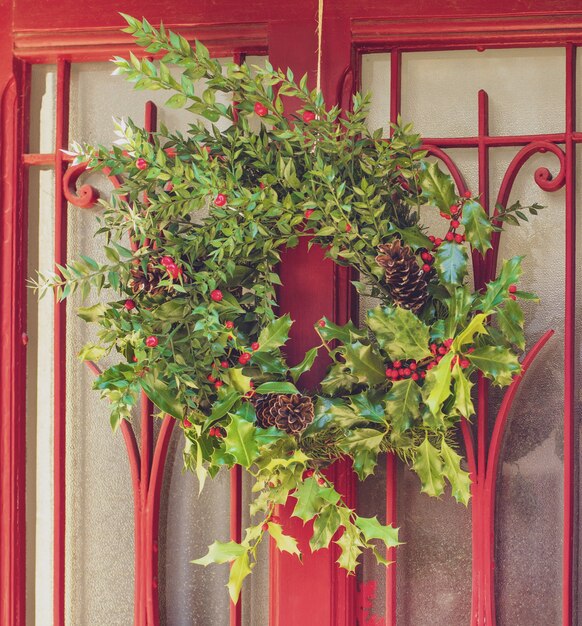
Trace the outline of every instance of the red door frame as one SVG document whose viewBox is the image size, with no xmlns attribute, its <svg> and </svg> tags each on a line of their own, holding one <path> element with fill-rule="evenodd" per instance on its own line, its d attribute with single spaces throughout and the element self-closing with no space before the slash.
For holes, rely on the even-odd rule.
<svg viewBox="0 0 582 626">
<path fill-rule="evenodd" d="M 1 167 L 0 189 L 2 249 L 0 254 L 2 357 L 0 364 L 0 471 L 2 491 L 0 518 L 0 622 L 24 626 L 25 604 L 25 375 L 26 298 L 22 268 L 26 266 L 26 199 L 23 161 L 26 118 L 24 107 L 28 82 L 25 62 L 41 62 L 102 60 L 127 50 L 127 38 L 118 33 L 117 3 L 112 0 L 80 4 L 74 0 L 65 0 L 47 15 L 45 5 L 18 0 L 13 4 L 0 4 L 0 23 L 9 25 L 0 44 Z M 466 2 L 461 9 L 456 1 L 413 0 L 407 8 L 371 1 L 360 4 L 356 12 L 348 1 L 325 9 L 322 86 L 329 102 L 349 92 L 350 64 L 354 74 L 358 52 L 368 48 L 397 46 L 401 49 L 526 45 L 556 45 L 582 42 L 582 14 L 577 1 L 544 0 L 535 12 L 516 12 L 508 1 L 497 0 L 487 3 L 488 16 L 482 15 L 483 2 Z M 233 42 L 242 49 L 268 47 L 274 65 L 292 66 L 297 74 L 309 69 L 312 77 L 315 69 L 314 0 L 299 6 L 265 1 L 250 6 L 230 1 L 196 8 L 196 15 L 184 16 L 183 6 L 164 7 L 164 13 L 133 0 L 122 8 L 135 16 L 146 12 L 153 23 L 162 19 L 182 31 L 188 30 L 209 43 L 216 54 L 233 52 Z M 277 626 L 293 623 L 354 624 L 353 591 L 334 565 L 334 554 L 313 556 L 300 568 L 277 555 L 274 559 L 271 622 Z M 282 308 L 293 311 L 298 331 L 294 351 L 301 353 L 315 315 L 331 314 L 340 321 L 351 313 L 346 275 L 301 249 L 291 254 L 283 268 L 288 296 L 283 295 Z M 575 227 L 574 198 L 568 197 L 567 282 L 565 363 L 564 572 L 564 625 L 571 625 L 573 561 L 574 480 L 574 276 Z M 306 287 L 301 280 L 307 268 L 319 287 L 311 296 L 311 310 L 295 311 L 290 295 Z M 322 581 L 311 596 L 301 594 L 305 602 L 296 603 L 297 594 L 288 592 L 291 581 L 313 589 L 312 581 Z M 353 496 L 353 482 L 341 468 L 336 477 L 347 498 Z M 571 126 L 567 142 L 579 141 Z M 178 26 L 182 23 L 205 25 L 195 28 Z M 62 624 L 61 607 L 55 623 Z M 425 13 L 439 13 L 427 19 Z M 64 591 L 57 583 L 57 593 Z"/>
</svg>

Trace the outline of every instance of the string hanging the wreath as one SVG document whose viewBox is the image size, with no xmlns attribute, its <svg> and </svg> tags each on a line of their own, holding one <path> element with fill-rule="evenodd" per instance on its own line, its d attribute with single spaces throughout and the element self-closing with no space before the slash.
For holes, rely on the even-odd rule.
<svg viewBox="0 0 582 626">
<path fill-rule="evenodd" d="M 522 257 L 505 260 L 497 278 L 475 293 L 468 283 L 469 252 L 486 253 L 502 220 L 517 222 L 527 209 L 534 215 L 541 206 L 503 208 L 493 224 L 475 196 L 457 194 L 452 180 L 427 158 L 411 126 L 396 125 L 389 140 L 367 126 L 370 96 L 355 94 L 351 112 L 326 108 L 320 89 L 323 2 L 318 7 L 318 90 L 309 90 L 306 76 L 295 82 L 292 72 L 230 63 L 224 69 L 199 41 L 192 47 L 184 37 L 127 16 L 128 31 L 144 49 L 144 58 L 115 59 L 116 70 L 141 89 L 164 89 L 172 92 L 166 106 L 186 109 L 194 115 L 187 135 L 163 130 L 153 134 L 129 120 L 117 121 L 118 141 L 112 146 L 73 145 L 74 162 L 123 174 L 123 182 L 103 206 L 100 231 L 107 234 L 106 262 L 83 257 L 36 282 L 42 292 L 54 287 L 59 298 L 111 288 L 118 298 L 79 309 L 80 317 L 99 326 L 98 339 L 81 350 L 80 359 L 96 361 L 112 353 L 120 358 L 99 376 L 94 386 L 111 404 L 112 425 L 129 418 L 143 390 L 162 413 L 179 420 L 185 436 L 184 463 L 201 481 L 238 464 L 253 477 L 252 521 L 241 542 L 214 542 L 199 564 L 232 562 L 228 591 L 236 602 L 243 581 L 256 563 L 258 545 L 268 533 L 280 549 L 301 556 L 297 541 L 275 516 L 276 506 L 292 502 L 294 516 L 313 523 L 312 552 L 337 543 L 339 566 L 353 573 L 363 550 L 371 550 L 381 564 L 386 562 L 378 541 L 391 548 L 399 544 L 397 530 L 349 508 L 321 469 L 341 457 L 349 457 L 360 480 L 374 473 L 380 453 L 394 452 L 418 475 L 422 492 L 439 497 L 449 482 L 454 498 L 467 505 L 471 484 L 455 442 L 455 430 L 461 419 L 474 415 L 472 389 L 478 372 L 500 386 L 508 385 L 521 370 L 518 357 L 524 345 L 522 312 L 517 299 L 534 297 L 518 289 Z M 297 366 L 289 367 L 284 356 L 292 319 L 277 314 L 275 286 L 280 282 L 275 270 L 283 247 L 293 247 L 306 235 L 336 263 L 358 270 L 357 291 L 378 300 L 362 324 L 337 325 L 324 318 L 313 323 L 320 340 Z M 316 393 L 301 390 L 301 375 L 310 370 L 320 350 L 328 353 L 331 364 Z M 421 205 L 442 215 L 441 232 L 428 233 L 418 214 Z M 285 115 L 282 99 L 286 95 L 302 100 L 298 114 Z M 132 232 L 134 247 L 124 246 L 126 232 Z M 183 70 L 178 80 L 169 66 Z M 232 104 L 224 104 L 224 93 L 232 95 Z M 258 132 L 250 121 L 261 120 Z M 159 62 L 148 58 L 163 52 Z"/>
</svg>

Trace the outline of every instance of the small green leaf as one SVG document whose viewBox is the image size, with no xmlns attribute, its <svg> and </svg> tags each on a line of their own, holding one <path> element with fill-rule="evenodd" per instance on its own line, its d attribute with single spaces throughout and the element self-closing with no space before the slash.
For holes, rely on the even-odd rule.
<svg viewBox="0 0 582 626">
<path fill-rule="evenodd" d="M 96 362 L 102 358 L 107 354 L 107 350 L 103 347 L 95 344 L 86 344 L 78 354 L 78 358 L 83 361 L 92 361 Z"/>
<path fill-rule="evenodd" d="M 267 382 L 262 384 L 256 388 L 255 392 L 259 394 L 267 394 L 271 393 L 286 394 L 296 394 L 300 393 L 294 384 L 289 382 L 281 381 L 282 382 L 275 381 Z"/>
<path fill-rule="evenodd" d="M 239 599 L 240 593 L 244 579 L 251 573 L 251 568 L 249 564 L 249 553 L 245 549 L 245 552 L 236 558 L 233 562 L 230 571 L 229 579 L 227 585 L 232 602 L 236 604 Z"/>
<path fill-rule="evenodd" d="M 450 285 L 461 285 L 467 274 L 467 253 L 466 249 L 463 245 L 452 242 L 445 241 L 437 248 L 435 265 L 439 279 L 444 283 Z"/>
<path fill-rule="evenodd" d="M 227 428 L 227 433 L 224 442 L 226 452 L 232 456 L 235 462 L 248 469 L 254 463 L 259 451 L 257 441 L 255 437 L 255 427 L 253 424 L 236 414 L 231 414 L 231 421 Z"/>
<path fill-rule="evenodd" d="M 268 522 L 268 532 L 275 541 L 278 550 L 284 552 L 301 557 L 301 553 L 298 547 L 297 540 L 293 537 L 284 534 L 281 525 L 273 522 Z"/>
<path fill-rule="evenodd" d="M 313 534 L 310 540 L 310 547 L 312 552 L 328 547 L 333 537 L 337 531 L 341 523 L 341 519 L 335 506 L 327 506 L 315 519 L 313 525 Z"/>
<path fill-rule="evenodd" d="M 452 179 L 450 176 L 442 172 L 436 162 L 429 163 L 423 162 L 421 166 L 419 183 L 428 202 L 438 207 L 441 212 L 450 213 L 450 208 L 457 200 Z"/>
<path fill-rule="evenodd" d="M 322 506 L 325 502 L 321 495 L 321 488 L 314 477 L 309 477 L 302 482 L 297 489 L 294 494 L 297 501 L 292 515 L 301 519 L 305 522 L 310 520 L 318 514 Z"/>
<path fill-rule="evenodd" d="M 508 300 L 503 307 L 498 310 L 497 315 L 497 320 L 499 328 L 509 343 L 517 345 L 522 351 L 525 347 L 524 324 L 524 314 L 518 302 L 512 300 Z"/>
<path fill-rule="evenodd" d="M 210 545 L 207 554 L 203 557 L 192 561 L 192 563 L 206 566 L 213 563 L 220 564 L 232 561 L 241 555 L 247 552 L 248 548 L 247 547 L 233 541 L 225 542 L 216 541 Z"/>
<path fill-rule="evenodd" d="M 450 366 L 454 354 L 449 351 L 442 359 L 439 364 L 429 371 L 422 389 L 422 393 L 424 401 L 432 414 L 440 422 L 443 418 L 442 407 L 443 403 L 447 400 L 451 392 L 451 381 L 452 375 Z"/>
<path fill-rule="evenodd" d="M 167 384 L 150 372 L 139 379 L 142 388 L 150 400 L 162 411 L 179 419 L 183 418 L 184 407 L 177 397 L 175 391 L 171 391 Z"/>
<path fill-rule="evenodd" d="M 353 529 L 347 526 L 339 539 L 335 543 L 340 547 L 341 553 L 337 560 L 340 567 L 351 573 L 354 572 L 357 565 L 357 561 L 364 545 L 361 540 L 358 533 Z"/>
<path fill-rule="evenodd" d="M 514 376 L 521 372 L 521 366 L 515 354 L 510 350 L 502 346 L 484 346 L 475 349 L 475 351 L 467 355 L 470 361 L 487 377 L 491 379 L 499 386 L 505 386 L 511 384 Z"/>
<path fill-rule="evenodd" d="M 420 415 L 420 408 L 421 390 L 417 383 L 411 379 L 402 380 L 394 382 L 388 395 L 386 405 L 389 421 L 396 431 L 401 432 L 411 427 L 413 423 Z"/>
<path fill-rule="evenodd" d="M 371 518 L 356 516 L 355 523 L 357 527 L 361 530 L 367 542 L 374 539 L 378 539 L 384 542 L 387 547 L 395 547 L 401 544 L 398 539 L 398 529 L 392 526 L 387 526 L 380 524 L 376 516 Z"/>
<path fill-rule="evenodd" d="M 523 257 L 517 256 L 503 262 L 501 270 L 498 277 L 494 280 L 487 283 L 485 294 L 476 305 L 481 309 L 483 313 L 488 314 L 494 311 L 494 309 L 507 299 L 509 286 L 518 282 L 522 272 L 521 262 Z"/>
<path fill-rule="evenodd" d="M 318 353 L 319 348 L 316 347 L 309 350 L 306 354 L 304 358 L 299 364 L 294 366 L 289 369 L 289 372 L 294 382 L 296 383 L 300 376 L 305 372 L 310 370 L 314 363 Z"/>
<path fill-rule="evenodd" d="M 258 341 L 260 347 L 257 352 L 271 351 L 282 346 L 288 341 L 289 331 L 293 322 L 287 313 L 286 315 L 279 317 L 262 330 L 259 336 Z"/>
<path fill-rule="evenodd" d="M 102 303 L 98 303 L 88 307 L 79 307 L 77 310 L 77 315 L 82 319 L 87 322 L 97 322 L 101 318 L 102 318 L 107 310 L 107 306 Z"/>
<path fill-rule="evenodd" d="M 484 325 L 487 316 L 482 313 L 477 313 L 471 320 L 465 329 L 454 339 L 453 348 L 456 351 L 462 351 L 462 347 L 467 344 L 473 344 L 475 335 L 487 334 L 487 331 Z"/>
<path fill-rule="evenodd" d="M 351 374 L 356 378 L 359 383 L 366 384 L 373 386 L 385 381 L 385 368 L 382 360 L 375 352 L 371 345 L 364 345 L 358 341 L 344 345 L 344 350 L 345 366 L 349 369 Z"/>
<path fill-rule="evenodd" d="M 452 375 L 455 385 L 455 395 L 454 393 L 455 402 L 454 406 L 463 417 L 470 418 L 475 412 L 471 396 L 471 391 L 473 384 L 465 375 L 463 370 L 457 361 L 453 369 Z"/>
</svg>

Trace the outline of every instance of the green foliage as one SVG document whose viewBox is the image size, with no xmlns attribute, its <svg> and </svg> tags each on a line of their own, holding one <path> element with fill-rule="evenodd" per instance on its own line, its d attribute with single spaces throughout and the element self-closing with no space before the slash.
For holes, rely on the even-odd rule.
<svg viewBox="0 0 582 626">
<path fill-rule="evenodd" d="M 299 544 L 274 514 L 277 506 L 293 502 L 293 515 L 312 524 L 311 551 L 338 544 L 338 565 L 353 573 L 362 550 L 372 550 L 379 563 L 386 563 L 377 542 L 388 548 L 398 545 L 397 530 L 350 510 L 321 468 L 347 456 L 361 481 L 375 472 L 380 453 L 394 452 L 418 474 L 423 492 L 440 497 L 448 480 L 454 498 L 466 505 L 470 496 L 470 479 L 452 441 L 460 418 L 474 415 L 472 392 L 477 371 L 500 385 L 508 385 L 521 370 L 517 352 L 525 347 L 523 313 L 516 299 L 535 298 L 515 288 L 521 273 L 521 256 L 505 261 L 498 277 L 473 293 L 468 284 L 469 251 L 487 252 L 501 223 L 515 223 L 539 212 L 541 206 L 499 208 L 492 219 L 475 198 L 458 197 L 452 179 L 420 150 L 421 138 L 399 120 L 389 140 L 367 127 L 370 96 L 354 94 L 352 111 L 326 107 L 321 94 L 308 88 L 306 76 L 295 82 L 292 72 L 230 63 L 223 67 L 199 41 L 193 45 L 177 34 L 124 15 L 144 57 L 115 58 L 116 71 L 140 89 L 168 90 L 167 107 L 188 109 L 193 118 L 187 135 L 163 128 L 153 134 L 129 120 L 116 121 L 117 142 L 112 146 L 73 145 L 74 161 L 119 176 L 123 181 L 103 207 L 98 233 L 106 238 L 103 263 L 85 256 L 31 282 L 42 294 L 53 287 L 58 297 L 100 295 L 99 304 L 78 308 L 80 318 L 98 327 L 98 338 L 81 349 L 79 358 L 94 361 L 116 354 L 120 359 L 97 378 L 94 386 L 110 404 L 113 429 L 130 416 L 143 390 L 161 412 L 179 419 L 185 434 L 184 465 L 198 476 L 200 488 L 223 468 L 240 465 L 253 477 L 252 521 L 241 542 L 214 542 L 197 564 L 230 563 L 229 594 L 236 603 L 244 580 L 256 565 L 257 547 L 268 534 L 279 549 L 301 558 Z M 333 262 L 357 271 L 356 290 L 379 300 L 360 329 L 351 321 L 341 326 L 324 317 L 313 325 L 320 340 L 292 367 L 284 356 L 293 320 L 276 312 L 281 250 L 298 245 L 300 237 L 309 237 L 309 246 L 319 245 Z M 331 362 L 318 393 L 312 392 L 315 419 L 300 433 L 260 427 L 258 395 L 302 393 L 301 377 L 317 366 L 320 355 Z M 414 256 L 408 272 L 425 276 L 427 303 L 411 311 L 397 298 L 378 257 L 380 247 L 399 238 Z M 444 243 L 429 237 L 419 218 L 424 209 L 440 211 L 450 226 Z M 297 114 L 285 111 L 286 96 L 302 103 Z M 267 108 L 264 117 L 255 113 L 256 102 Z M 306 122 L 301 112 L 312 112 L 316 118 Z M 123 245 L 129 230 L 134 246 Z"/>
</svg>

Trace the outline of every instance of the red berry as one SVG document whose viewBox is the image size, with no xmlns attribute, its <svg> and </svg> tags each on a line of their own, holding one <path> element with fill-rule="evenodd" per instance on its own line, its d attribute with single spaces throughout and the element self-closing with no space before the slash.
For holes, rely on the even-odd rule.
<svg viewBox="0 0 582 626">
<path fill-rule="evenodd" d="M 448 338 L 443 342 L 446 347 L 449 348 L 452 344 L 454 340 L 453 338 Z"/>
<path fill-rule="evenodd" d="M 168 272 L 173 279 L 177 279 L 182 273 L 182 269 L 174 264 L 173 263 L 168 265 L 167 264 L 166 268 Z"/>
<path fill-rule="evenodd" d="M 214 437 L 217 429 L 215 427 L 211 427 L 209 430 L 209 435 L 210 437 Z"/>
<path fill-rule="evenodd" d="M 127 299 L 124 304 L 124 307 L 129 311 L 135 309 L 136 305 L 134 301 L 131 299 Z"/>
<path fill-rule="evenodd" d="M 399 376 L 404 376 L 405 374 L 405 369 L 403 368 L 399 368 L 398 371 Z"/>
<path fill-rule="evenodd" d="M 426 260 L 428 263 L 432 263 L 434 260 L 434 256 L 432 254 L 428 253 L 427 254 Z"/>
<path fill-rule="evenodd" d="M 314 471 L 313 469 L 309 469 L 304 472 L 303 477 L 305 479 L 312 477 L 314 475 Z"/>
<path fill-rule="evenodd" d="M 138 362 L 138 360 L 136 356 L 134 355 L 132 359 L 134 363 L 135 362 Z"/>
<path fill-rule="evenodd" d="M 164 149 L 165 154 L 170 158 L 175 158 L 177 155 L 177 151 L 175 147 L 170 147 Z"/>
<path fill-rule="evenodd" d="M 409 368 L 405 368 L 404 371 L 403 375 L 406 376 L 410 376 L 411 374 L 411 369 Z"/>
<path fill-rule="evenodd" d="M 325 485 L 325 481 L 321 476 L 317 481 L 320 486 L 321 486 Z"/>
<path fill-rule="evenodd" d="M 456 234 L 455 237 L 455 242 L 459 244 L 463 243 L 465 236 L 462 234 Z"/>
<path fill-rule="evenodd" d="M 435 241 L 435 247 L 437 247 L 441 245 L 443 241 L 441 238 L 436 238 Z"/>
<path fill-rule="evenodd" d="M 223 295 L 221 291 L 217 289 L 218 290 L 213 290 L 210 294 L 211 299 L 216 302 L 220 302 L 223 298 Z"/>
<path fill-rule="evenodd" d="M 469 353 L 469 354 L 475 351 L 475 347 L 471 346 L 473 347 L 471 347 L 467 349 L 467 353 Z"/>
<path fill-rule="evenodd" d="M 510 293 L 516 293 L 517 289 L 517 285 L 513 284 L 508 287 L 509 294 Z"/>
<path fill-rule="evenodd" d="M 259 350 L 260 346 L 261 345 L 257 342 L 253 342 L 251 345 L 251 349 L 254 351 L 255 351 Z"/>
<path fill-rule="evenodd" d="M 455 229 L 459 227 L 460 226 L 460 222 L 457 220 L 452 220 L 451 223 L 451 227 Z"/>
<path fill-rule="evenodd" d="M 399 376 L 398 370 L 393 370 L 392 373 L 392 377 L 395 381 L 396 380 L 400 377 Z"/>
<path fill-rule="evenodd" d="M 421 378 L 424 378 L 422 379 L 426 378 L 426 371 L 422 371 L 421 374 Z"/>
<path fill-rule="evenodd" d="M 313 121 L 314 120 L 316 116 L 314 112 L 308 111 L 304 111 L 303 115 L 302 116 L 303 120 L 305 123 L 309 123 Z"/>
<path fill-rule="evenodd" d="M 209 382 L 213 383 L 217 380 L 216 379 L 212 374 L 208 374 L 207 379 Z"/>
<path fill-rule="evenodd" d="M 437 362 L 432 361 L 428 364 L 427 369 L 430 370 L 435 367 L 436 363 Z"/>
<path fill-rule="evenodd" d="M 510 299 L 515 301 L 517 298 L 514 294 L 510 294 L 509 297 Z"/>
<path fill-rule="evenodd" d="M 254 110 L 257 115 L 261 117 L 265 116 L 268 112 L 268 109 L 262 104 L 258 102 L 256 102 L 254 106 Z"/>
<path fill-rule="evenodd" d="M 219 207 L 223 206 L 225 205 L 227 201 L 227 197 L 223 194 L 219 193 L 216 197 L 214 201 L 214 204 Z"/>
<path fill-rule="evenodd" d="M 454 237 L 455 237 L 453 233 L 451 232 L 447 232 L 445 239 L 450 242 L 453 241 Z"/>
<path fill-rule="evenodd" d="M 309 209 L 304 212 L 304 215 L 307 220 L 308 219 L 310 218 L 314 211 L 314 209 Z"/>
<path fill-rule="evenodd" d="M 457 355 L 454 355 L 451 361 L 451 369 L 453 369 L 454 365 L 457 363 L 458 357 Z"/>
<path fill-rule="evenodd" d="M 412 361 L 409 366 L 409 368 L 413 371 L 417 369 L 417 365 L 416 361 Z"/>
<path fill-rule="evenodd" d="M 464 192 L 463 195 L 464 198 L 471 198 L 472 194 L 471 195 L 471 191 L 468 190 Z"/>
<path fill-rule="evenodd" d="M 451 215 L 457 215 L 459 211 L 459 207 L 457 205 L 453 205 L 450 207 L 450 211 Z"/>
<path fill-rule="evenodd" d="M 444 212 L 440 212 L 440 216 L 444 218 L 445 219 L 450 220 L 451 218 L 452 217 L 448 214 Z"/>
<path fill-rule="evenodd" d="M 393 367 L 396 368 L 400 368 L 401 366 L 401 361 L 394 361 L 393 363 Z"/>
<path fill-rule="evenodd" d="M 168 181 L 164 187 L 165 192 L 169 192 L 173 191 L 174 185 L 171 181 L 169 183 Z"/>
<path fill-rule="evenodd" d="M 239 356 L 238 360 L 241 365 L 247 364 L 251 357 L 250 353 L 243 353 Z"/>
<path fill-rule="evenodd" d="M 261 181 L 259 184 L 259 188 L 262 190 L 266 188 L 266 187 L 265 183 Z"/>
<path fill-rule="evenodd" d="M 448 349 L 444 346 L 442 346 L 438 348 L 438 353 L 442 355 L 446 354 L 447 350 Z"/>
<path fill-rule="evenodd" d="M 160 261 L 163 266 L 166 267 L 170 266 L 171 265 L 175 265 L 173 258 L 169 256 L 163 256 Z"/>
<path fill-rule="evenodd" d="M 228 361 L 221 361 L 220 365 L 224 368 L 228 368 L 229 366 L 229 365 Z"/>
<path fill-rule="evenodd" d="M 149 336 L 148 338 L 147 336 L 146 342 L 145 342 L 148 347 L 155 347 L 157 346 L 159 342 L 157 337 L 153 336 Z"/>
<path fill-rule="evenodd" d="M 348 234 L 352 229 L 352 228 L 351 224 L 347 223 L 346 222 L 345 230 Z"/>
<path fill-rule="evenodd" d="M 322 319 L 318 321 L 318 326 L 322 328 L 324 328 L 326 325 L 326 323 L 324 319 Z"/>
<path fill-rule="evenodd" d="M 234 322 L 230 321 L 226 321 L 225 323 L 225 327 L 228 329 L 233 329 L 234 327 Z"/>
<path fill-rule="evenodd" d="M 135 163 L 137 168 L 141 170 L 144 170 L 148 168 L 148 164 L 146 160 L 142 158 L 138 158 Z"/>
<path fill-rule="evenodd" d="M 431 235 L 427 238 L 433 243 L 435 243 L 435 236 L 433 235 Z"/>
<path fill-rule="evenodd" d="M 187 418 L 183 420 L 183 424 L 185 428 L 191 428 L 192 426 L 192 424 Z"/>
<path fill-rule="evenodd" d="M 437 365 L 442 360 L 443 356 L 442 355 L 438 355 L 440 356 L 437 356 L 436 361 Z"/>
<path fill-rule="evenodd" d="M 417 381 L 419 379 L 419 375 L 415 372 L 413 372 L 411 376 L 411 378 L 413 381 Z"/>
<path fill-rule="evenodd" d="M 431 270 L 431 266 L 427 264 L 425 264 L 422 266 L 422 270 L 426 273 L 430 272 Z"/>
<path fill-rule="evenodd" d="M 460 362 L 460 364 L 463 369 L 468 368 L 471 364 L 469 360 L 467 359 L 461 359 Z"/>
<path fill-rule="evenodd" d="M 224 385 L 223 381 L 217 380 L 214 384 L 215 388 L 218 389 Z"/>
<path fill-rule="evenodd" d="M 392 377 L 393 370 L 391 368 L 387 368 L 385 371 L 386 378 L 387 377 Z"/>
<path fill-rule="evenodd" d="M 430 349 L 433 354 L 436 354 L 437 349 L 437 345 L 434 343 L 430 345 Z"/>
</svg>

